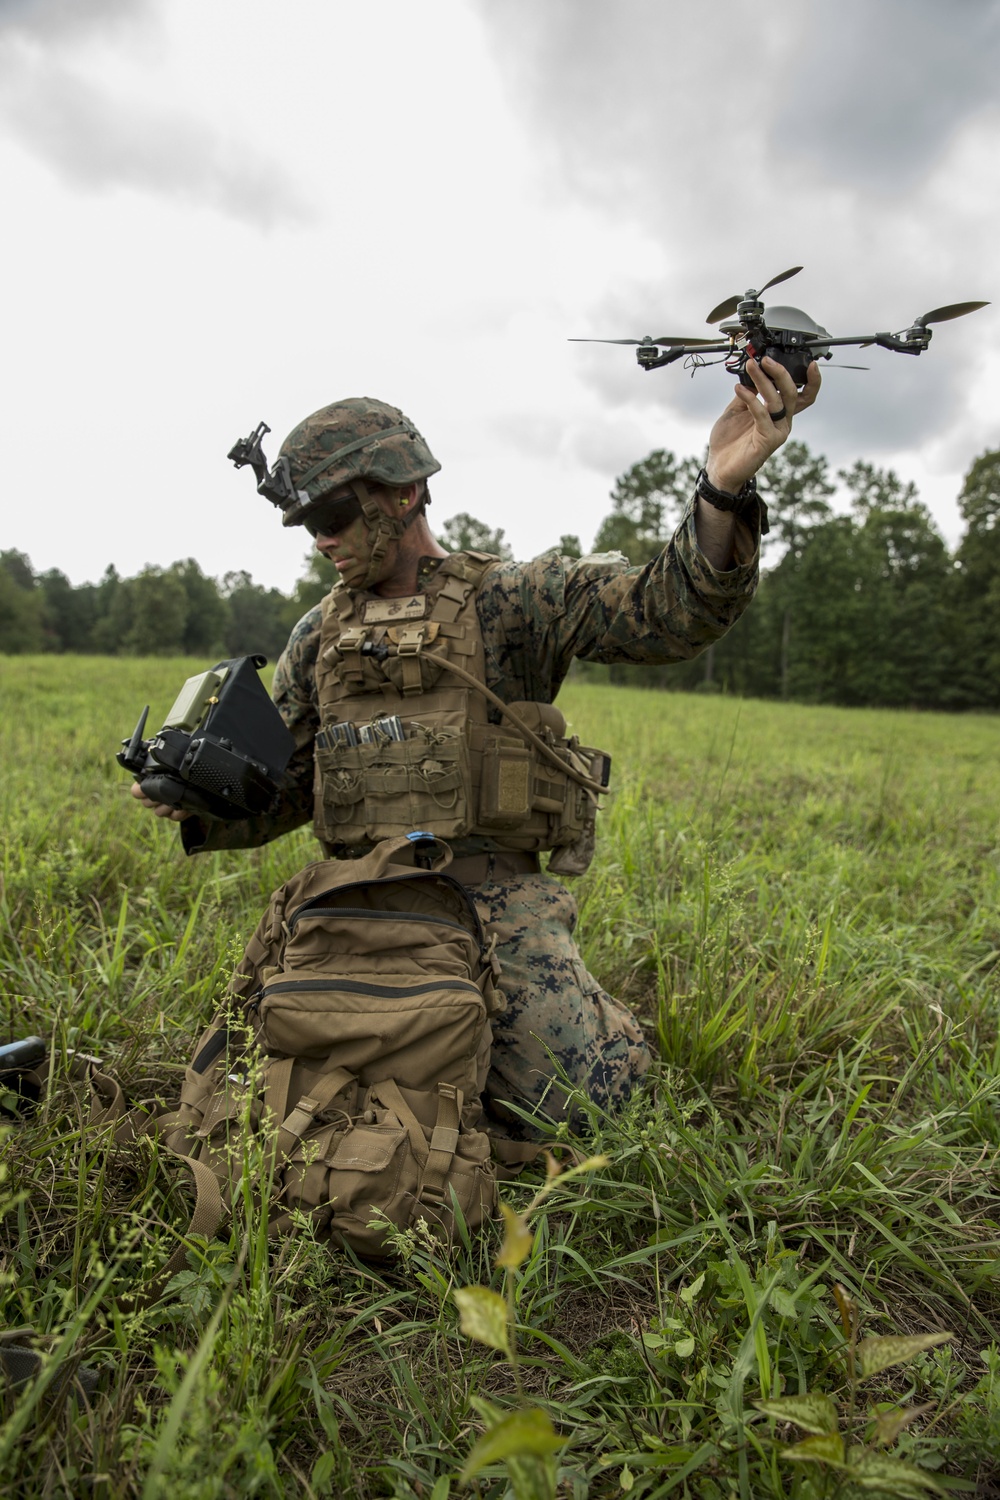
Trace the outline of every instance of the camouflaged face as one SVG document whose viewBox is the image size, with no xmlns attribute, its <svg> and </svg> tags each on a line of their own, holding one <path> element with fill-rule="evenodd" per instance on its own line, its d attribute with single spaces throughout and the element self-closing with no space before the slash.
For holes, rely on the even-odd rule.
<svg viewBox="0 0 1000 1500">
<path fill-rule="evenodd" d="M 352 398 L 326 405 L 302 421 L 285 438 L 278 456 L 288 458 L 295 488 L 306 491 L 313 502 L 356 479 L 401 487 L 436 473 L 441 467 L 416 427 L 399 409 L 371 398 Z"/>
</svg>

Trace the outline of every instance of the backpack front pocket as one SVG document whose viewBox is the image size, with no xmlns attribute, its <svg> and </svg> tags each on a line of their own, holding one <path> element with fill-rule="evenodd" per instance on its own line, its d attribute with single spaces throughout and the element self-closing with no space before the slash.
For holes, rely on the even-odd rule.
<svg viewBox="0 0 1000 1500">
<path fill-rule="evenodd" d="M 394 982 L 384 975 L 375 983 L 295 970 L 293 979 L 286 974 L 276 976 L 263 988 L 258 1009 L 260 1044 L 271 1054 L 330 1060 L 330 1065 L 347 1068 L 366 1085 L 391 1077 L 411 1089 L 434 1089 L 440 1080 L 462 1085 L 480 1047 L 486 1015 L 482 993 L 473 981 L 447 977 L 414 983 L 409 978 Z"/>
</svg>

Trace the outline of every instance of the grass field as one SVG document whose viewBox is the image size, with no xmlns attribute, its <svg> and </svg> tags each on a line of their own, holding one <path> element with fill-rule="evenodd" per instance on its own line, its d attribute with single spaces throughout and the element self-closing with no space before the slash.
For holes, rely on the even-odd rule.
<svg viewBox="0 0 1000 1500">
<path fill-rule="evenodd" d="M 582 737 L 615 753 L 616 787 L 591 873 L 577 885 L 584 955 L 592 970 L 643 1017 L 663 1059 L 653 1089 L 617 1117 L 592 1114 L 582 1148 L 609 1161 L 551 1189 L 529 1214 L 535 1241 L 518 1268 L 496 1269 L 500 1231 L 446 1259 L 418 1237 L 403 1237 L 385 1267 L 365 1266 L 304 1236 L 268 1250 L 260 1205 L 241 1203 L 224 1237 L 200 1247 L 160 1303 L 124 1312 L 121 1293 L 165 1259 L 187 1217 L 185 1189 L 153 1147 L 120 1148 L 81 1129 L 82 1098 L 57 1066 L 40 1110 L 5 1133 L 0 1201 L 0 1329 L 31 1328 L 36 1346 L 55 1353 L 36 1382 L 3 1396 L 0 1489 L 6 1496 L 302 1496 L 662 1497 L 1000 1494 L 1000 766 L 997 719 L 806 708 L 570 684 L 560 701 Z M 173 830 L 134 808 L 112 754 L 148 698 L 162 716 L 184 676 L 204 663 L 17 657 L 1 661 L 0 1041 L 34 1032 L 104 1059 L 134 1099 L 175 1097 L 182 1065 L 271 889 L 316 853 L 307 831 L 264 849 L 184 860 Z M 510 1357 L 461 1331 L 454 1289 L 477 1283 L 505 1294 L 515 1332 Z M 67 1359 L 102 1372 L 90 1404 L 59 1387 Z M 484 1427 L 495 1436 L 474 1479 L 458 1476 Z M 524 1212 L 544 1178 L 506 1185 L 505 1201 Z M 944 1331 L 954 1337 L 934 1347 L 864 1343 Z M 797 1406 L 757 1407 L 810 1392 Z"/>
</svg>

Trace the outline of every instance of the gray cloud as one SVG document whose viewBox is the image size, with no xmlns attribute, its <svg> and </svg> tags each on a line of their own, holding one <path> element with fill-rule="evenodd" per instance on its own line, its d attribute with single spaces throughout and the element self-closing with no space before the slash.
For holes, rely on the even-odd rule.
<svg viewBox="0 0 1000 1500">
<path fill-rule="evenodd" d="M 958 0 L 943 6 L 936 0 L 841 0 L 836 6 L 811 6 L 796 66 L 781 91 L 785 102 L 774 123 L 775 136 L 785 136 L 813 170 L 824 169 L 834 177 L 849 172 L 855 182 L 896 190 L 917 184 L 968 118 L 993 106 L 1000 58 L 1000 7 L 992 0 Z"/>
<path fill-rule="evenodd" d="M 473 0 L 506 68 L 510 87 L 556 138 L 546 143 L 572 175 L 568 181 L 623 200 L 635 191 L 634 214 L 670 212 L 670 192 L 677 184 L 686 198 L 728 186 L 728 196 L 710 205 L 717 212 L 747 187 L 763 188 L 776 168 L 775 152 L 811 177 L 820 169 L 839 175 L 849 168 L 873 182 L 917 180 L 967 119 L 993 106 L 1000 53 L 1000 0 L 960 0 L 946 7 L 934 0 L 821 0 L 785 15 L 752 11 L 738 0 L 682 9 L 652 0 L 549 0 L 541 7 L 532 0 Z M 697 179 L 699 167 L 712 166 L 712 182 Z M 797 173 L 785 167 L 788 187 Z"/>
<path fill-rule="evenodd" d="M 705 313 L 719 300 L 798 262 L 807 270 L 773 296 L 805 308 L 834 333 L 902 327 L 934 304 L 991 296 L 997 230 L 995 194 L 955 192 L 980 137 L 979 162 L 994 163 L 1000 122 L 994 82 L 1000 63 L 1000 2 L 971 0 L 942 7 L 936 0 L 828 0 L 781 14 L 724 0 L 700 7 L 664 6 L 661 0 L 559 0 L 505 0 L 503 7 L 475 0 L 517 104 L 534 129 L 551 190 L 641 227 L 659 247 L 661 272 L 638 279 L 625 267 L 614 287 L 598 286 L 572 334 L 616 337 L 660 332 L 705 333 Z M 829 370 L 824 395 L 802 435 L 836 459 L 859 450 L 874 456 L 941 436 L 959 419 L 969 367 L 990 312 L 941 328 L 930 352 L 918 361 L 877 350 L 837 357 L 873 366 L 869 375 Z M 662 402 L 687 416 L 713 417 L 728 387 L 724 372 L 707 370 L 690 382 L 676 369 L 645 375 L 635 367 L 631 351 L 580 347 L 580 370 L 610 404 Z"/>
<path fill-rule="evenodd" d="M 93 192 L 125 187 L 205 206 L 264 230 L 285 222 L 310 222 L 316 217 L 312 208 L 289 181 L 278 163 L 193 114 L 143 103 L 111 92 L 91 81 L 78 59 L 81 40 L 107 41 L 127 29 L 139 31 L 155 23 L 158 6 L 155 0 L 0 0 L 0 121 L 10 137 L 77 190 Z"/>
<path fill-rule="evenodd" d="M 0 37 L 7 38 L 14 36 L 29 37 L 50 47 L 76 42 L 88 33 L 102 35 L 127 31 L 137 32 L 147 29 L 154 22 L 163 0 L 0 0 Z"/>
</svg>

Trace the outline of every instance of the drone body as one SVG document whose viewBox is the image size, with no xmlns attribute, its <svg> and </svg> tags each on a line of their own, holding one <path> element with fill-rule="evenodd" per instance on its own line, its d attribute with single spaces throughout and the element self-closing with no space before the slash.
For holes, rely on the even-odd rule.
<svg viewBox="0 0 1000 1500">
<path fill-rule="evenodd" d="M 833 346 L 878 346 L 897 352 L 919 355 L 928 347 L 932 334 L 930 324 L 956 318 L 990 304 L 978 301 L 947 305 L 916 318 L 910 327 L 896 334 L 885 332 L 834 338 L 806 312 L 790 306 L 764 307 L 762 292 L 798 273 L 803 267 L 793 267 L 768 281 L 759 291 L 750 287 L 742 296 L 734 295 L 714 308 L 706 322 L 720 325 L 717 338 L 689 338 L 673 335 L 647 336 L 642 339 L 582 340 L 635 346 L 638 364 L 646 371 L 659 368 L 683 359 L 693 370 L 709 363 L 723 363 L 729 373 L 737 375 L 744 386 L 755 389 L 746 369 L 748 359 L 774 358 L 788 370 L 797 386 L 804 385 L 809 362 L 818 359 L 831 360 Z M 705 358 L 712 353 L 721 357 L 713 361 Z"/>
</svg>

